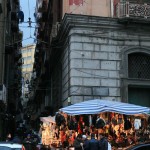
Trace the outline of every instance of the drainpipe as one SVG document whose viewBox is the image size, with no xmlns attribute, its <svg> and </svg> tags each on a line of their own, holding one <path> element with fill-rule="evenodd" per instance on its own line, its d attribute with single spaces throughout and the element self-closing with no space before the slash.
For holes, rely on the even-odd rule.
<svg viewBox="0 0 150 150">
<path fill-rule="evenodd" d="M 2 75 L 1 82 L 3 85 L 4 81 L 4 74 L 5 68 L 4 70 L 5 66 L 4 68 L 5 64 L 4 62 L 5 60 L 5 40 L 6 26 L 6 11 L 5 13 L 6 9 L 6 1 L 3 1 L 4 5 L 3 3 L 3 15 L 4 25 L 3 23 L 4 27 L 3 30 L 4 28 L 3 33 L 3 40 L 2 53 Z M 2 4 L 1 0 L 0 1 Z"/>
<path fill-rule="evenodd" d="M 70 78 L 70 62 L 71 64 L 70 55 L 71 52 L 70 47 L 70 37 L 67 41 L 68 45 L 69 43 L 68 50 L 68 105 L 71 105 L 71 98 L 72 96 L 70 91 L 71 87 Z"/>
<path fill-rule="evenodd" d="M 114 14 L 114 6 L 113 1 L 115 0 L 110 0 L 111 13 L 111 17 L 113 18 Z"/>
</svg>

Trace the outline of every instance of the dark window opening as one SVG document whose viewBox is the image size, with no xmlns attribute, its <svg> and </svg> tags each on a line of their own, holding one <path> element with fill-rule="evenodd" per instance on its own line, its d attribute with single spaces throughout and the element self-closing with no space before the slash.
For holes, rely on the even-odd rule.
<svg viewBox="0 0 150 150">
<path fill-rule="evenodd" d="M 146 54 L 142 53 L 131 53 L 133 54 L 129 54 L 128 57 L 128 76 L 129 78 L 142 79 L 150 79 L 150 56 Z"/>
</svg>

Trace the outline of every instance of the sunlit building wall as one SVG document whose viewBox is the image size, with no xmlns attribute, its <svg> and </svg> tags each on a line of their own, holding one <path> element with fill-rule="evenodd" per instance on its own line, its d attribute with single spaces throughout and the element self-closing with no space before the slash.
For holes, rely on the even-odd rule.
<svg viewBox="0 0 150 150">
<path fill-rule="evenodd" d="M 31 77 L 33 69 L 34 58 L 35 46 L 34 44 L 30 44 L 32 45 L 27 45 L 23 47 L 22 48 L 21 50 L 23 62 L 22 69 L 22 81 L 23 85 L 22 88 L 22 92 L 23 104 L 28 101 L 29 88 L 28 87 Z"/>
</svg>

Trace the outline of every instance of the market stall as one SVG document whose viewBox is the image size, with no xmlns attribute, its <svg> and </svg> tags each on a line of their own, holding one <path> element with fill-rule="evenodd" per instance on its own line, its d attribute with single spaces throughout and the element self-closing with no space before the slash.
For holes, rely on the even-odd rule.
<svg viewBox="0 0 150 150">
<path fill-rule="evenodd" d="M 53 116 L 50 116 L 46 117 L 40 117 L 40 121 L 42 121 L 41 127 L 40 130 L 42 138 L 40 139 L 42 139 L 42 143 L 43 145 L 51 147 L 52 144 L 53 146 L 53 144 L 57 146 L 58 145 L 60 141 L 59 138 L 57 138 L 55 134 L 57 131 L 56 127 L 55 116 L 51 117 Z"/>
<path fill-rule="evenodd" d="M 150 108 L 137 105 L 107 100 L 94 99 L 96 100 L 91 100 L 79 103 L 69 106 L 60 109 L 54 117 L 48 116 L 50 117 L 41 117 L 40 120 L 44 123 L 41 125 L 42 139 L 42 144 L 47 146 L 51 148 L 65 148 L 72 147 L 75 139 L 78 134 L 86 135 L 90 140 L 90 134 L 93 133 L 95 134 L 97 139 L 99 139 L 99 136 L 102 132 L 107 137 L 112 146 L 116 150 L 120 148 L 126 149 L 126 148 L 137 144 L 141 142 L 150 142 L 150 119 L 149 115 L 150 111 Z"/>
<path fill-rule="evenodd" d="M 124 149 L 134 144 L 138 144 L 140 142 L 150 141 L 150 124 L 149 117 L 148 113 L 150 112 L 150 108 L 132 104 L 113 101 L 108 100 L 104 100 L 94 99 L 96 100 L 91 100 L 79 103 L 69 106 L 60 109 L 60 112 L 63 113 L 68 114 L 68 118 L 66 120 L 67 127 L 66 134 L 68 134 L 70 138 L 68 140 L 72 138 L 72 133 L 77 134 L 79 133 L 88 135 L 89 133 L 93 132 L 98 135 L 103 132 L 106 136 L 114 149 L 116 149 L 124 147 Z M 85 116 L 89 116 L 88 121 L 88 125 L 85 120 Z M 94 124 L 94 120 L 95 118 L 95 122 Z M 70 124 L 72 124 L 71 126 L 70 128 Z"/>
</svg>

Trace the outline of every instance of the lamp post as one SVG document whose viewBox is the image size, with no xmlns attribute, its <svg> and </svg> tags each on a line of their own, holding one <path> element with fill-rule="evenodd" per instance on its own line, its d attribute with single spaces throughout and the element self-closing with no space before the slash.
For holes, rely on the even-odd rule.
<svg viewBox="0 0 150 150">
<path fill-rule="evenodd" d="M 71 104 L 71 99 L 72 98 L 68 97 L 68 106 L 72 105 Z"/>
</svg>

